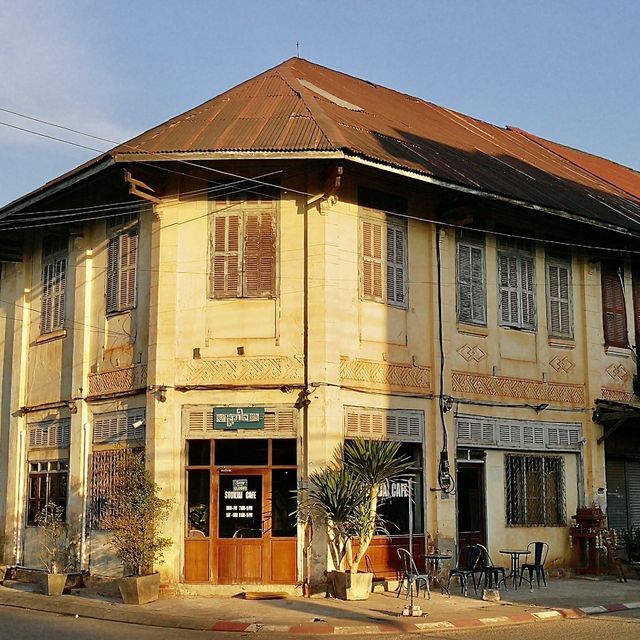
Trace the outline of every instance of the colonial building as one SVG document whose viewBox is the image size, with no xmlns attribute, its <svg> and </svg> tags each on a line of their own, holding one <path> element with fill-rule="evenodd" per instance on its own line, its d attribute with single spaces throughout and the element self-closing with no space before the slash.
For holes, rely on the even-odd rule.
<svg viewBox="0 0 640 640">
<path fill-rule="evenodd" d="M 418 553 L 429 543 L 454 553 L 467 542 L 482 541 L 494 552 L 540 539 L 551 544 L 550 565 L 571 566 L 568 526 L 577 507 L 595 503 L 607 509 L 613 526 L 640 525 L 640 456 L 635 347 L 640 331 L 640 178 L 634 171 L 511 128 L 501 128 L 297 58 L 288 61 L 82 165 L 0 210 L 0 481 L 0 531 L 6 564 L 38 565 L 36 514 L 48 500 L 63 504 L 80 567 L 108 576 L 123 571 L 112 555 L 101 523 L 109 508 L 115 462 L 126 447 L 144 447 L 149 469 L 174 507 L 166 532 L 174 542 L 160 570 L 165 582 L 186 590 L 221 585 L 318 583 L 329 562 L 322 532 L 295 524 L 292 491 L 328 462 L 345 438 L 395 439 L 415 462 L 413 532 Z M 368 563 L 379 576 L 397 570 L 395 549 L 408 543 L 409 500 L 403 487 L 391 486 L 383 508 L 391 525 L 370 548 Z"/>
</svg>

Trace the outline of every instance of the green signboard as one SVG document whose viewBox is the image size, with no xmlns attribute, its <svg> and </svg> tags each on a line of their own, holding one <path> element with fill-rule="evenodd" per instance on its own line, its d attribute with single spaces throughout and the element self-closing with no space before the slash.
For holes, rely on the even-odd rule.
<svg viewBox="0 0 640 640">
<path fill-rule="evenodd" d="M 226 407 L 224 408 L 214 408 L 214 429 L 230 430 L 245 429 L 264 429 L 264 407 Z"/>
</svg>

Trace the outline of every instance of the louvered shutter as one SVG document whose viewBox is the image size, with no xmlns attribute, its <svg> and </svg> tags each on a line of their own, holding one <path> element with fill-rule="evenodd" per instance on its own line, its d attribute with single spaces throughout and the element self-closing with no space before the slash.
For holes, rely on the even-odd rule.
<svg viewBox="0 0 640 640">
<path fill-rule="evenodd" d="M 41 306 L 40 329 L 41 333 L 46 333 L 51 332 L 52 328 L 53 306 L 54 264 L 46 264 L 43 268 Z"/>
<path fill-rule="evenodd" d="M 407 241 L 406 230 L 402 227 L 394 225 L 387 225 L 387 301 L 392 304 L 396 304 L 402 306 L 406 306 L 406 243 Z"/>
<path fill-rule="evenodd" d="M 517 260 L 519 264 L 521 295 L 522 323 L 523 328 L 535 329 L 536 325 L 535 292 L 535 274 L 534 259 L 531 257 L 521 257 Z"/>
<path fill-rule="evenodd" d="M 634 307 L 635 329 L 635 344 L 637 349 L 640 348 L 640 269 L 637 269 L 633 275 L 633 299 Z"/>
<path fill-rule="evenodd" d="M 241 283 L 240 255 L 241 217 L 238 213 L 225 214 L 216 212 L 213 222 L 211 232 L 211 253 L 210 296 L 216 298 L 238 297 L 241 293 L 240 287 Z"/>
<path fill-rule="evenodd" d="M 64 316 L 67 258 L 59 258 L 48 264 L 44 265 L 43 270 L 43 288 L 41 308 L 41 333 L 47 333 L 64 327 Z"/>
<path fill-rule="evenodd" d="M 601 278 L 602 285 L 603 319 L 605 344 L 609 346 L 627 347 L 627 333 L 625 303 L 622 286 L 616 265 L 611 265 L 603 264 Z"/>
<path fill-rule="evenodd" d="M 607 511 L 608 527 L 619 530 L 629 527 L 627 504 L 627 493 L 625 467 L 625 461 L 607 458 L 606 463 L 607 506 Z"/>
<path fill-rule="evenodd" d="M 457 249 L 458 293 L 458 319 L 462 322 L 481 324 L 486 324 L 486 300 L 484 270 L 484 251 L 482 247 L 465 244 L 459 241 Z"/>
<path fill-rule="evenodd" d="M 247 297 L 267 297 L 275 295 L 276 253 L 275 221 L 273 215 L 269 212 L 262 212 L 258 211 L 247 212 L 245 218 L 244 272 L 244 292 Z"/>
<path fill-rule="evenodd" d="M 634 528 L 640 527 L 640 463 L 636 460 L 626 460 L 626 475 L 627 487 L 628 505 L 629 525 Z"/>
<path fill-rule="evenodd" d="M 107 313 L 113 312 L 118 310 L 118 261 L 120 241 L 119 235 L 110 239 L 108 244 L 107 259 L 106 294 L 106 309 Z"/>
<path fill-rule="evenodd" d="M 138 242 L 138 236 L 137 231 L 120 235 L 119 259 L 120 258 L 118 281 L 118 306 L 119 310 L 131 309 L 135 307 L 136 299 L 136 281 Z"/>
<path fill-rule="evenodd" d="M 363 295 L 364 297 L 381 301 L 383 296 L 382 285 L 382 223 L 366 219 L 362 221 L 362 251 L 361 262 Z"/>
<path fill-rule="evenodd" d="M 573 333 L 571 324 L 570 273 L 570 265 L 553 262 L 547 262 L 547 282 L 548 304 L 549 310 L 548 329 L 550 334 L 560 336 L 571 337 Z"/>
<path fill-rule="evenodd" d="M 515 256 L 504 254 L 499 254 L 499 277 L 500 299 L 500 306 L 501 324 L 509 326 L 518 326 L 520 317 L 519 308 L 518 261 Z"/>
</svg>

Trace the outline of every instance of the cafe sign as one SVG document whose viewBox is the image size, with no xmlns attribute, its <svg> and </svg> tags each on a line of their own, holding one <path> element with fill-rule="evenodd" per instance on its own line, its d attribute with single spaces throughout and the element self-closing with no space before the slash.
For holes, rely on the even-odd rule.
<svg viewBox="0 0 640 640">
<path fill-rule="evenodd" d="M 264 407 L 225 407 L 223 408 L 214 408 L 214 429 L 225 430 L 250 429 L 264 429 Z"/>
</svg>

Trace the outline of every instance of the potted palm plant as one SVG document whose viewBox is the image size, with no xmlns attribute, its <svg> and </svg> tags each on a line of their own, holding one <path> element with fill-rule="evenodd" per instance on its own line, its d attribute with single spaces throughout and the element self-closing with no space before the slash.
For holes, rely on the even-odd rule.
<svg viewBox="0 0 640 640">
<path fill-rule="evenodd" d="M 47 503 L 35 517 L 36 523 L 39 527 L 40 541 L 40 559 L 46 571 L 42 585 L 43 593 L 47 595 L 62 595 L 67 579 L 67 572 L 70 568 L 71 560 L 70 547 L 68 543 L 67 528 L 64 518 L 64 512 L 63 507 L 54 503 Z"/>
<path fill-rule="evenodd" d="M 412 463 L 410 459 L 399 454 L 400 443 L 387 441 L 358 439 L 349 441 L 336 452 L 333 464 L 326 468 L 310 475 L 308 488 L 298 490 L 298 520 L 305 523 L 310 518 L 325 529 L 334 570 L 328 573 L 328 582 L 331 590 L 336 597 L 348 600 L 366 600 L 371 592 L 372 573 L 358 571 L 377 530 L 384 530 L 384 523 L 378 513 L 381 489 L 384 484 L 412 470 Z M 357 551 L 354 556 L 353 539 L 359 539 Z"/>
<path fill-rule="evenodd" d="M 103 526 L 111 532 L 111 542 L 117 557 L 121 560 L 128 575 L 120 579 L 118 585 L 125 604 L 144 604 L 158 599 L 160 580 L 159 573 L 154 572 L 154 564 L 161 562 L 166 548 L 171 544 L 171 540 L 161 535 L 161 527 L 168 516 L 173 501 L 159 498 L 159 489 L 146 468 L 143 453 L 128 450 L 117 464 L 113 503 L 111 513 L 104 518 Z"/>
</svg>

